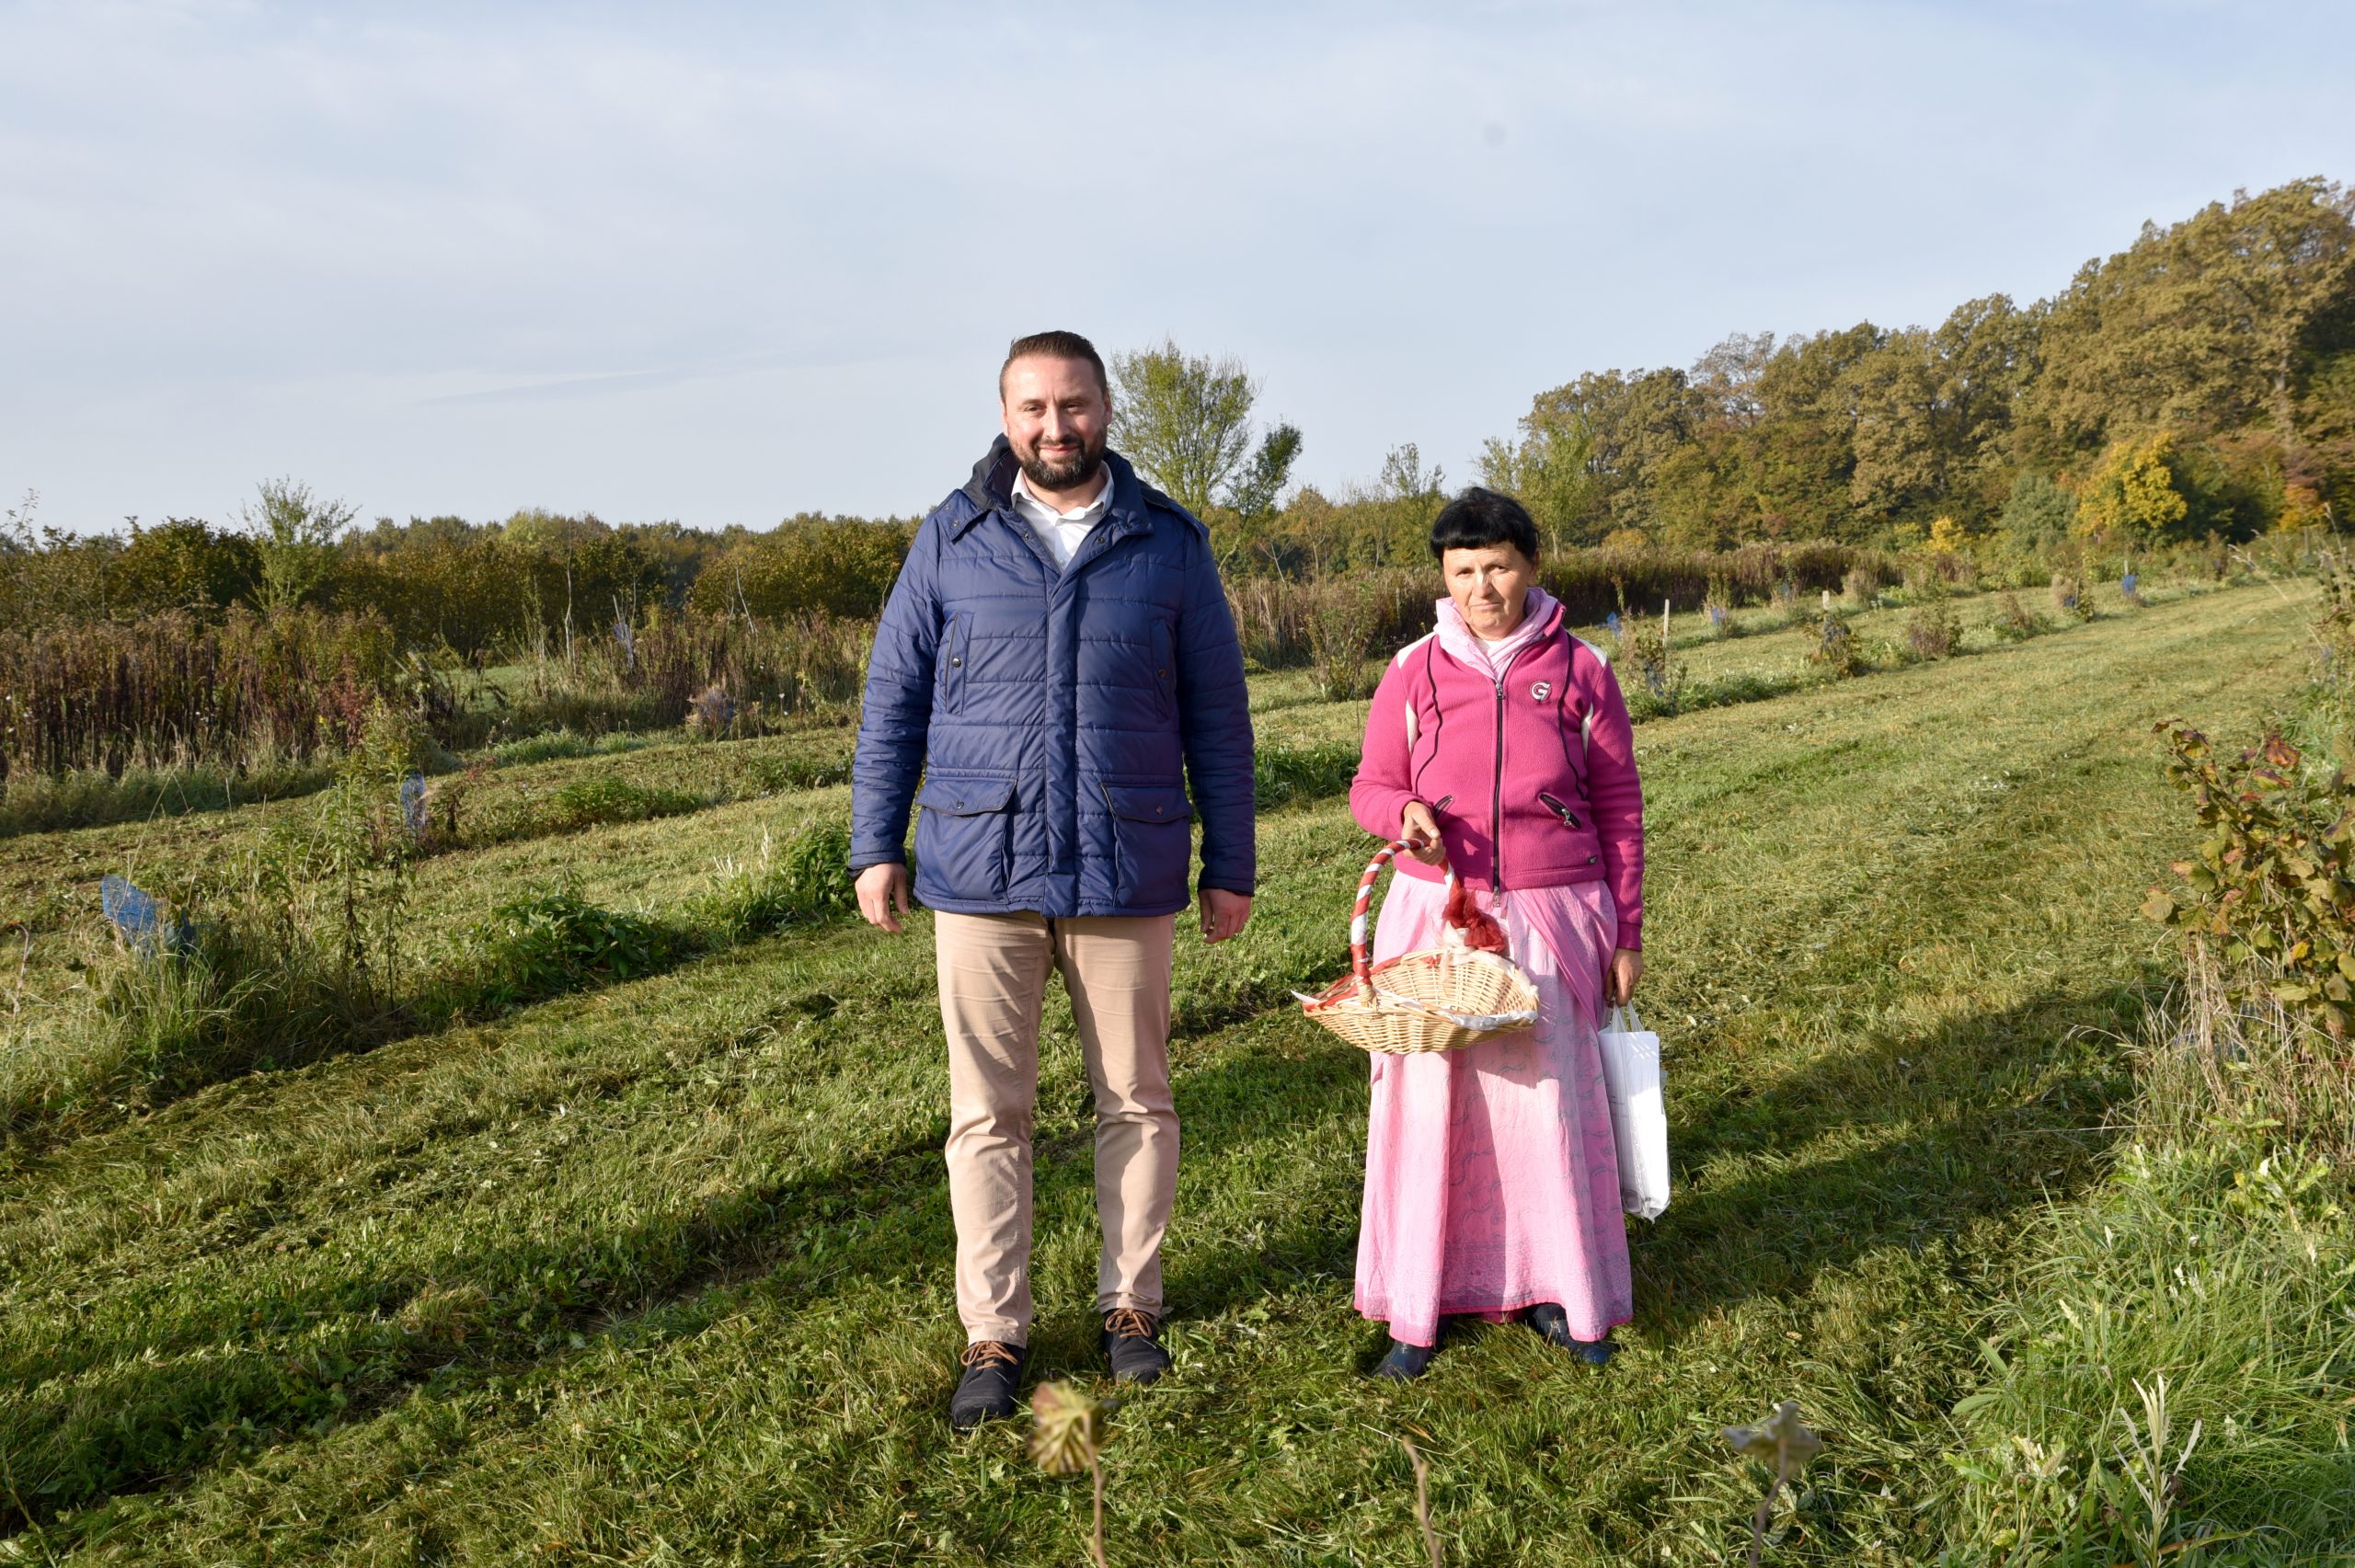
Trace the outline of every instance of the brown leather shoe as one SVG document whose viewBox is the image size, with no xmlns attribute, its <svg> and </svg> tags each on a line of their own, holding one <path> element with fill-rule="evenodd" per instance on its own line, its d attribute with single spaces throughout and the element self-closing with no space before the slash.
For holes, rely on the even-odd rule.
<svg viewBox="0 0 2355 1568">
<path fill-rule="evenodd" d="M 1105 1313 L 1101 1343 L 1115 1379 L 1141 1384 L 1150 1384 L 1169 1368 L 1172 1359 L 1158 1341 L 1158 1322 L 1153 1315 L 1136 1309 L 1116 1309 Z"/>
<path fill-rule="evenodd" d="M 953 1430 L 969 1431 L 988 1420 L 1012 1417 L 1017 1409 L 1017 1396 L 1028 1361 L 1028 1347 L 990 1341 L 971 1343 L 959 1357 L 964 1372 L 949 1405 L 949 1421 Z"/>
</svg>

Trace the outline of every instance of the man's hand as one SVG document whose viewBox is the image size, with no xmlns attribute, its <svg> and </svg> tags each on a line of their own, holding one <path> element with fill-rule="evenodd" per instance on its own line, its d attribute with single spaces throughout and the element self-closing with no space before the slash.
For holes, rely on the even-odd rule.
<svg viewBox="0 0 2355 1568">
<path fill-rule="evenodd" d="M 900 918 L 910 910 L 909 881 L 906 866 L 902 863 L 886 862 L 870 865 L 857 875 L 855 886 L 860 914 L 871 924 L 896 935 L 902 931 Z"/>
<path fill-rule="evenodd" d="M 1614 1006 L 1624 1006 L 1629 1002 L 1643 970 L 1642 955 L 1637 950 L 1619 948 L 1614 951 L 1607 970 L 1605 989 L 1607 1003 Z"/>
<path fill-rule="evenodd" d="M 1434 814 L 1429 807 L 1420 801 L 1409 801 L 1402 812 L 1401 839 L 1407 844 L 1411 854 L 1423 864 L 1437 865 L 1444 859 L 1444 847 Z"/>
<path fill-rule="evenodd" d="M 1251 896 L 1216 888 L 1202 888 L 1199 898 L 1200 928 L 1205 943 L 1215 944 L 1239 933 L 1248 922 L 1252 903 Z"/>
</svg>

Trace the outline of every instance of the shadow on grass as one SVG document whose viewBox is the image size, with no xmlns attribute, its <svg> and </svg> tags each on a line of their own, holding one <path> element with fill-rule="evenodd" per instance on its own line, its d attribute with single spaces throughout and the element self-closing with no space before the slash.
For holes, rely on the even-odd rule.
<svg viewBox="0 0 2355 1568">
<path fill-rule="evenodd" d="M 1990 1219 L 2087 1187 L 2110 1140 L 2106 1110 L 2129 1087 L 2120 1063 L 2096 1038 L 2070 1038 L 2079 1027 L 2124 1029 L 2139 1014 L 2156 973 L 2144 981 L 2040 997 L 2007 1010 L 1954 1019 L 1925 1034 L 1878 1039 L 1796 1077 L 1707 1103 L 1672 1127 L 1679 1196 L 1660 1223 L 1631 1234 L 1637 1322 L 1671 1345 L 1702 1321 L 1752 1298 L 1803 1296 L 1820 1276 L 1890 1247 L 1922 1250 Z M 1320 1221 L 1312 1204 L 1304 1219 L 1272 1230 L 1258 1252 L 1204 1249 L 1172 1263 L 1168 1288 L 1173 1315 L 1211 1321 L 1276 1291 L 1353 1276 L 1356 1229 Z M 1327 1047 L 1303 1065 L 1327 1083 L 1320 1120 L 1360 1115 L 1365 1093 L 1361 1058 Z M 2044 1072 L 2040 1091 L 2017 1102 L 1987 1103 L 1966 1089 L 2032 1069 Z M 1335 1366 L 1368 1371 L 1387 1341 L 1378 1330 L 1332 1347 Z M 1713 1162 L 1752 1155 L 1756 1173 L 1694 1184 Z M 1818 1139 L 1846 1135 L 1846 1151 L 1809 1161 L 1800 1153 Z M 1894 1136 L 1856 1148 L 1856 1135 L 1887 1125 Z"/>
<path fill-rule="evenodd" d="M 1671 1125 L 1678 1195 L 1656 1226 L 1633 1237 L 1638 1322 L 1675 1336 L 1699 1320 L 1755 1296 L 1802 1294 L 1821 1274 L 1890 1246 L 1917 1251 L 1990 1218 L 2082 1190 L 2096 1178 L 2113 1135 L 2108 1108 L 2131 1089 L 2123 1062 L 2093 1031 L 2128 1030 L 2160 980 L 2154 970 L 2139 981 L 2039 997 L 2006 1010 L 1956 1018 L 1923 1034 L 1881 1039 L 1751 1095 L 1723 1097 L 1688 1125 Z M 1829 1158 L 1796 1163 L 1786 1156 L 1819 1139 L 1879 1125 L 1903 1131 Z M 2039 1069 L 2043 1086 L 2026 1099 L 1989 1102 L 1984 1087 Z M 1729 1181 L 1691 1180 L 1713 1162 L 1748 1158 L 1753 1171 Z"/>
<path fill-rule="evenodd" d="M 697 1207 L 567 1246 L 491 1248 L 454 1257 L 430 1273 L 270 1287 L 264 1244 L 256 1241 L 252 1288 L 172 1323 L 29 1348 L 0 1360 L 0 1379 L 29 1391 L 0 1409 L 0 1443 L 8 1448 L 18 1504 L 0 1494 L 0 1528 L 22 1528 L 112 1494 L 154 1489 L 222 1458 L 371 1416 L 423 1386 L 440 1393 L 570 1357 L 602 1334 L 641 1345 L 690 1336 L 728 1310 L 729 1288 L 757 1278 L 764 1293 L 800 1304 L 821 1300 L 858 1280 L 906 1274 L 912 1264 L 947 1265 L 954 1245 L 941 1152 L 947 1124 L 936 1119 L 920 1135 L 800 1178 L 718 1195 Z M 1226 1059 L 1187 1076 L 1180 1103 L 1246 1106 L 1338 1099 L 1362 1066 L 1355 1060 L 1265 1056 Z M 1092 1127 L 1080 1126 L 1039 1139 L 1039 1191 L 1042 1203 L 1086 1201 L 1092 1193 Z M 1212 1159 L 1232 1140 L 1270 1131 L 1265 1119 L 1209 1115 L 1189 1129 L 1189 1153 Z"/>
<path fill-rule="evenodd" d="M 364 1419 L 422 1387 L 440 1393 L 569 1358 L 602 1334 L 641 1345 L 690 1336 L 729 1310 L 730 1288 L 756 1279 L 764 1295 L 807 1306 L 859 1281 L 946 1273 L 953 1244 L 936 1119 L 920 1136 L 793 1180 L 741 1189 L 592 1241 L 463 1253 L 432 1272 L 270 1288 L 264 1259 L 250 1291 L 158 1332 L 86 1338 L 7 1357 L 0 1374 L 27 1391 L 0 1412 L 21 1505 L 0 1503 L 0 1521 L 20 1528 L 114 1493 L 146 1490 L 251 1447 Z M 1671 1341 L 1698 1319 L 1753 1296 L 1803 1294 L 1817 1276 L 1888 1246 L 1917 1247 L 2092 1179 L 2119 1071 L 2092 1043 L 2059 1044 L 2074 1026 L 2130 1019 L 2142 993 L 2124 984 L 1951 1021 L 1925 1036 L 1883 1039 L 1741 1098 L 1721 1098 L 1676 1131 L 1682 1174 L 1754 1153 L 1760 1173 L 1686 1187 L 1658 1228 L 1634 1240 L 1639 1319 Z M 1363 1116 L 1364 1059 L 1317 1036 L 1304 1051 L 1236 1051 L 1178 1078 L 1188 1162 Z M 1353 1172 L 1319 1203 L 1260 1200 L 1281 1221 L 1255 1231 L 1257 1246 L 1173 1246 L 1167 1289 L 1173 1316 L 1201 1322 L 1224 1316 L 1273 1291 L 1348 1279 L 1354 1259 Z M 1091 1129 L 1083 1124 L 1040 1139 L 1036 1196 L 1041 1216 L 1092 1205 Z M 1041 1368 L 1092 1366 L 1092 1318 L 1081 1333 L 1058 1307 L 1039 1336 Z M 2037 1064 L 2048 1071 L 2044 1091 L 2020 1103 L 1990 1104 L 1947 1091 Z M 1809 1163 L 1785 1159 L 1820 1138 L 1878 1125 L 1906 1128 L 1892 1139 Z M 1333 1347 L 1337 1367 L 1366 1359 L 1356 1342 Z"/>
</svg>

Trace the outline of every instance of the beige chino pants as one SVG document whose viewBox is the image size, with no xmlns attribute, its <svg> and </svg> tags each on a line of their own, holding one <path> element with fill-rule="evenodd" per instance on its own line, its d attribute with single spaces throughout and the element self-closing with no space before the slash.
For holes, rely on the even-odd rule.
<svg viewBox="0 0 2355 1568">
<path fill-rule="evenodd" d="M 1046 919 L 1034 913 L 980 915 L 938 912 L 935 921 L 939 993 L 949 1057 L 951 1110 L 946 1156 L 958 1245 L 955 1278 L 959 1310 L 971 1342 L 1027 1343 L 1034 1313 L 1028 1276 L 1032 1239 L 1032 1137 L 1041 1011 L 1049 969 L 1060 972 L 1071 999 L 1097 1109 L 1096 1187 L 1102 1237 L 1097 1309 L 1135 1308 L 1160 1316 L 1163 1305 L 1159 1251 L 1174 1199 L 1179 1141 L 1166 1059 L 1175 917 Z"/>
</svg>

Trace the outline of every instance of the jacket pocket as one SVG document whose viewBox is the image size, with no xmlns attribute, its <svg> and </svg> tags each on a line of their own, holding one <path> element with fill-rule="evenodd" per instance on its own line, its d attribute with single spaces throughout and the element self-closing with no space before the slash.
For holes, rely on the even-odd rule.
<svg viewBox="0 0 2355 1568">
<path fill-rule="evenodd" d="M 1551 841 L 1541 855 L 1541 864 L 1573 868 L 1596 864 L 1600 862 L 1600 840 L 1596 831 L 1563 796 L 1548 791 L 1539 791 L 1536 797 L 1540 806 L 1554 818 Z"/>
<path fill-rule="evenodd" d="M 1188 872 L 1191 857 L 1190 804 L 1182 787 L 1175 785 L 1100 785 L 1113 830 L 1117 898 L 1124 907 L 1183 906 L 1188 895 Z"/>
<path fill-rule="evenodd" d="M 916 849 L 919 875 L 938 895 L 960 902 L 993 901 L 1004 898 L 1009 881 L 1015 786 L 1010 779 L 928 776 L 916 800 L 925 810 L 918 828 Z"/>
<path fill-rule="evenodd" d="M 938 705 L 943 712 L 955 713 L 960 706 L 964 689 L 969 649 L 971 612 L 966 611 L 953 613 L 941 637 L 937 654 Z"/>
</svg>

